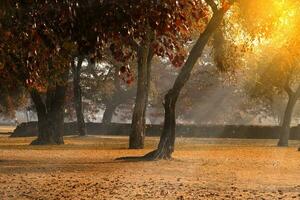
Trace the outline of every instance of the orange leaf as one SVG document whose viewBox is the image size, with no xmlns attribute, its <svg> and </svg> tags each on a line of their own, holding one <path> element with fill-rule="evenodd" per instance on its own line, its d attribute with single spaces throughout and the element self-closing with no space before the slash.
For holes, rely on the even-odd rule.
<svg viewBox="0 0 300 200">
<path fill-rule="evenodd" d="M 229 1 L 223 0 L 222 1 L 222 8 L 224 12 L 227 12 L 229 9 L 231 5 L 229 5 L 231 4 L 227 2 Z"/>
</svg>

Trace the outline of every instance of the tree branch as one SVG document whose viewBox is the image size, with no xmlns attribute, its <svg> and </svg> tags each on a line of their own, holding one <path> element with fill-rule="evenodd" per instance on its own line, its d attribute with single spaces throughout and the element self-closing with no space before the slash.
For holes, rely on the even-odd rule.
<svg viewBox="0 0 300 200">
<path fill-rule="evenodd" d="M 289 85 L 288 81 L 287 81 L 284 86 L 284 90 L 286 91 L 289 96 L 291 96 L 295 94 L 295 93 Z"/>
<path fill-rule="evenodd" d="M 208 5 L 212 8 L 212 10 L 214 13 L 218 11 L 218 9 L 217 4 L 213 1 L 215 0 L 205 0 Z"/>
<path fill-rule="evenodd" d="M 138 50 L 140 45 L 133 39 L 130 39 L 129 42 L 137 53 Z"/>
<path fill-rule="evenodd" d="M 296 96 L 297 100 L 300 94 L 300 84 L 299 84 L 297 89 L 296 92 L 294 92 Z"/>
</svg>

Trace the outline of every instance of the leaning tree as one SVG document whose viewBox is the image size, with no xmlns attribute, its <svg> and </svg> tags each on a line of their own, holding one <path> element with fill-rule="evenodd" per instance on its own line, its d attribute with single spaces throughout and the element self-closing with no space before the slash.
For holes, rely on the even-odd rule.
<svg viewBox="0 0 300 200">
<path fill-rule="evenodd" d="M 107 31 L 111 42 L 110 49 L 115 59 L 126 63 L 126 60 L 130 60 L 136 57 L 137 63 L 137 92 L 132 121 L 132 131 L 130 135 L 129 148 L 143 148 L 144 144 L 145 128 L 145 118 L 150 81 L 151 63 L 153 56 L 168 57 L 175 66 L 180 66 L 184 60 L 185 53 L 184 46 L 189 39 L 190 41 L 191 33 L 196 29 L 201 29 L 207 16 L 207 8 L 202 1 L 189 0 L 178 2 L 180 1 L 163 0 L 165 1 L 145 1 L 136 2 L 126 1 L 107 1 L 105 7 L 104 15 L 106 19 L 99 23 L 101 27 L 108 27 Z"/>
<path fill-rule="evenodd" d="M 188 80 L 191 74 L 192 70 L 198 59 L 202 54 L 203 51 L 211 36 L 221 23 L 223 19 L 224 15 L 231 6 L 232 2 L 224 1 L 218 5 L 213 1 L 207 0 L 205 4 L 201 4 L 203 10 L 207 10 L 207 6 L 209 5 L 212 11 L 212 15 L 210 19 L 206 25 L 203 32 L 200 35 L 189 53 L 189 55 L 185 62 L 174 83 L 173 87 L 169 90 L 165 96 L 164 101 L 164 106 L 165 112 L 163 129 L 157 149 L 153 151 L 138 159 L 154 160 L 159 159 L 170 159 L 172 154 L 174 150 L 175 139 L 175 135 L 176 117 L 175 111 L 176 103 L 181 91 Z M 197 13 L 197 7 L 191 6 L 186 15 Z M 208 11 L 204 17 L 205 19 L 209 18 L 210 14 Z M 181 7 L 180 2 L 176 6 Z M 196 5 L 194 0 L 194 4 L 190 5 Z"/>
</svg>

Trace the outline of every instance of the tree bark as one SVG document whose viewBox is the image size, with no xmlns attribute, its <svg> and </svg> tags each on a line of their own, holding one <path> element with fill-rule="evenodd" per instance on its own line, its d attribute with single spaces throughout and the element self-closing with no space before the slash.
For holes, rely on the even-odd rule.
<svg viewBox="0 0 300 200">
<path fill-rule="evenodd" d="M 223 47 L 225 39 L 221 29 L 219 28 L 218 27 L 213 35 L 213 43 L 214 59 L 216 66 L 220 71 L 224 71 L 226 70 L 224 64 L 224 47 Z"/>
<path fill-rule="evenodd" d="M 147 75 L 148 70 L 147 67 L 148 58 L 149 50 L 149 43 L 145 44 L 145 45 L 140 47 L 138 51 L 138 73 L 137 90 L 134 111 L 133 110 L 132 125 L 132 131 L 130 135 L 129 142 L 129 148 L 132 149 L 140 149 L 144 148 L 145 126 L 145 116 L 146 108 L 148 100 L 148 82 L 147 78 L 151 75 Z"/>
<path fill-rule="evenodd" d="M 211 36 L 220 24 L 223 18 L 224 14 L 223 8 L 215 11 L 207 27 L 203 33 L 199 37 L 196 43 L 191 50 L 188 58 L 183 67 L 181 71 L 177 77 L 173 86 L 168 92 L 165 97 L 164 107 L 165 111 L 165 116 L 163 129 L 158 146 L 157 150 L 149 153 L 144 156 L 147 160 L 166 159 L 170 159 L 174 150 L 175 137 L 176 117 L 175 111 L 176 105 L 177 100 L 182 89 L 188 80 L 191 74 L 193 68 L 198 59 L 202 54 L 203 50 Z"/>
<path fill-rule="evenodd" d="M 54 144 L 54 142 L 52 138 L 49 125 L 48 126 L 47 111 L 45 105 L 38 91 L 36 90 L 32 90 L 30 93 L 31 97 L 36 108 L 38 119 L 38 138 L 31 143 L 32 144 Z"/>
<path fill-rule="evenodd" d="M 73 70 L 73 83 L 74 101 L 76 114 L 77 120 L 77 130 L 79 134 L 79 136 L 83 136 L 87 135 L 86 127 L 84 119 L 83 111 L 82 98 L 81 86 L 80 85 L 81 80 L 80 78 L 81 70 L 83 59 L 80 55 L 78 58 L 77 66 L 73 61 L 72 72 Z"/>
<path fill-rule="evenodd" d="M 299 97 L 300 89 L 300 85 L 296 92 L 294 92 L 290 91 L 288 95 L 288 102 L 285 111 L 281 127 L 281 130 L 279 140 L 277 145 L 280 146 L 288 146 L 288 142 L 290 135 L 290 126 L 292 118 L 294 108 L 296 104 Z"/>
<path fill-rule="evenodd" d="M 53 89 L 48 88 L 46 99 L 46 103 L 44 103 L 38 91 L 34 90 L 30 92 L 32 99 L 36 107 L 38 118 L 38 138 L 31 143 L 33 145 L 56 144 L 64 144 L 63 138 L 64 128 L 64 112 L 65 98 L 66 86 L 57 86 Z"/>
</svg>

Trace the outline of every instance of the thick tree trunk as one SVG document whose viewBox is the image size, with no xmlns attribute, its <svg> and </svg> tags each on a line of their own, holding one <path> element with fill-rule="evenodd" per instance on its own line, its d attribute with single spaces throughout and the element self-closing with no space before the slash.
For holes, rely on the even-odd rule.
<svg viewBox="0 0 300 200">
<path fill-rule="evenodd" d="M 113 104 L 111 103 L 107 103 L 106 106 L 105 110 L 103 114 L 102 123 L 105 124 L 110 124 L 112 120 L 115 110 L 116 109 L 118 105 Z"/>
<path fill-rule="evenodd" d="M 82 95 L 80 83 L 81 79 L 80 78 L 81 70 L 83 59 L 83 58 L 79 56 L 78 59 L 77 65 L 76 66 L 74 62 L 72 67 L 73 75 L 73 82 L 74 100 L 75 108 L 77 120 L 77 129 L 80 136 L 84 136 L 87 134 L 86 129 L 86 127 L 84 119 L 82 101 Z"/>
<path fill-rule="evenodd" d="M 287 105 L 285 111 L 281 128 L 280 138 L 279 139 L 278 146 L 288 146 L 288 142 L 290 134 L 290 126 L 292 118 L 293 111 L 298 98 L 295 93 L 291 95 L 289 95 L 289 97 Z"/>
<path fill-rule="evenodd" d="M 31 143 L 32 144 L 54 144 L 50 130 L 48 117 L 47 116 L 47 110 L 45 105 L 38 91 L 36 90 L 32 90 L 30 94 L 36 108 L 38 119 L 38 138 Z"/>
<path fill-rule="evenodd" d="M 144 158 L 149 160 L 162 159 L 170 159 L 172 154 L 174 150 L 175 136 L 176 119 L 175 112 L 176 103 L 179 95 L 182 89 L 188 80 L 190 76 L 192 70 L 199 57 L 202 55 L 203 50 L 207 43 L 210 37 L 214 32 L 221 22 L 224 16 L 224 12 L 221 8 L 221 10 L 215 12 L 207 26 L 206 30 L 201 34 L 196 43 L 193 47 L 186 62 L 185 63 L 180 73 L 177 77 L 173 86 L 166 95 L 164 104 L 165 112 L 164 126 L 160 140 L 157 150 L 156 150 L 145 155 Z"/>
<path fill-rule="evenodd" d="M 36 108 L 38 117 L 38 132 L 39 130 L 38 136 L 36 140 L 32 141 L 32 145 L 56 144 L 63 144 L 64 142 L 63 138 L 64 128 L 64 117 L 65 101 L 66 91 L 67 85 L 57 85 L 53 87 L 50 86 L 47 88 L 46 99 L 44 103 L 43 99 L 40 94 L 37 90 L 33 89 L 29 92 Z M 62 81 L 67 81 L 68 77 L 68 70 L 62 75 Z"/>
<path fill-rule="evenodd" d="M 147 79 L 148 77 L 147 73 L 148 71 L 147 66 L 147 62 L 149 51 L 149 44 L 147 44 L 139 48 L 138 53 L 138 72 L 137 91 L 134 110 L 133 112 L 132 123 L 132 131 L 130 135 L 129 142 L 129 148 L 132 149 L 140 149 L 144 148 L 145 126 L 145 116 L 146 108 L 148 100 L 147 98 L 148 96 L 148 83 Z"/>
<path fill-rule="evenodd" d="M 31 91 L 31 96 L 36 107 L 38 118 L 38 138 L 31 143 L 32 145 L 55 144 L 64 144 L 63 138 L 64 126 L 64 112 L 65 96 L 66 86 L 56 86 L 56 88 L 52 90 L 47 92 L 47 96 L 46 105 L 42 100 L 40 94 L 35 90 Z"/>
<path fill-rule="evenodd" d="M 51 112 L 49 112 L 49 116 L 50 124 L 52 128 L 51 130 L 53 130 L 52 137 L 54 141 L 55 144 L 63 144 L 64 142 L 63 138 L 64 132 L 64 120 L 65 102 L 66 90 L 66 86 L 56 86 L 54 98 L 52 101 Z"/>
</svg>

